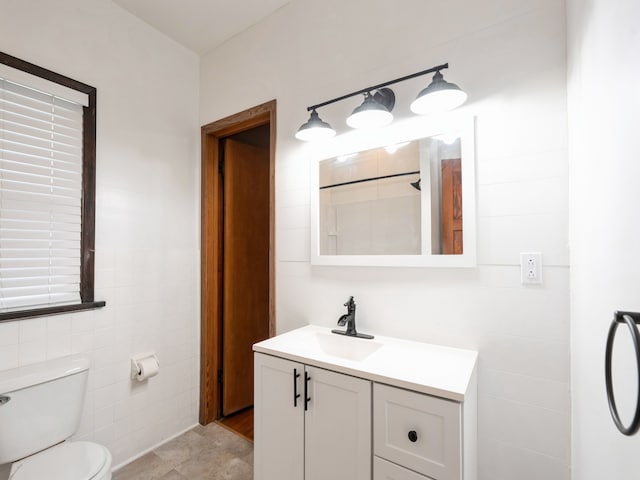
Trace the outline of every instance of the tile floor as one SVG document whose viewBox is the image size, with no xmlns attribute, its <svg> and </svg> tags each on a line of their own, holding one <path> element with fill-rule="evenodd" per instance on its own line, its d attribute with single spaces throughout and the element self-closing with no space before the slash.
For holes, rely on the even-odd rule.
<svg viewBox="0 0 640 480">
<path fill-rule="evenodd" d="M 129 464 L 113 474 L 113 480 L 252 480 L 253 444 L 247 440 L 214 423 L 204 426 L 198 426 Z"/>
</svg>

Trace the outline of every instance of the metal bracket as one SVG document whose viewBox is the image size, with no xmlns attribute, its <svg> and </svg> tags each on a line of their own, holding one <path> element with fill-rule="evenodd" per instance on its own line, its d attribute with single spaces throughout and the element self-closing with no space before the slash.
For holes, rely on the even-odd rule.
<svg viewBox="0 0 640 480">
<path fill-rule="evenodd" d="M 623 319 L 625 315 L 630 317 L 636 325 L 640 325 L 640 312 L 615 311 L 617 312 L 614 312 L 614 316 L 615 320 L 619 323 L 625 323 L 627 322 Z"/>
</svg>

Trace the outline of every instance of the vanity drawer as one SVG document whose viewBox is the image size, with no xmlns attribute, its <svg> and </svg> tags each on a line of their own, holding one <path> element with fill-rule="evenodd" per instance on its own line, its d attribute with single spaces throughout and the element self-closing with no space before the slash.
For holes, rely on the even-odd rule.
<svg viewBox="0 0 640 480">
<path fill-rule="evenodd" d="M 461 404 L 456 402 L 375 383 L 374 388 L 374 454 L 437 480 L 460 480 L 462 456 L 461 449 Z"/>
<path fill-rule="evenodd" d="M 430 480 L 429 478 L 407 469 L 387 461 L 375 456 L 374 459 L 374 473 L 373 480 Z"/>
</svg>

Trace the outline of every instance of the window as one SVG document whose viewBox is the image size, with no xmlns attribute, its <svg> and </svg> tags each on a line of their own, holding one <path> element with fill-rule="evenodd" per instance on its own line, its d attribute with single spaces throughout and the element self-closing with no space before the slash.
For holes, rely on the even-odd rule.
<svg viewBox="0 0 640 480">
<path fill-rule="evenodd" d="M 94 302 L 95 177 L 96 89 L 89 86 L 0 52 L 0 321 L 105 306 L 104 302 Z"/>
</svg>

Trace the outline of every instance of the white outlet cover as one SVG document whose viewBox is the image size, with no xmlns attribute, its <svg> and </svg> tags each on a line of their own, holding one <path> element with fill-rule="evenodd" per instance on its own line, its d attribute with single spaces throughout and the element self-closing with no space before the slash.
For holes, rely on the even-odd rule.
<svg viewBox="0 0 640 480">
<path fill-rule="evenodd" d="M 521 284 L 537 285 L 542 284 L 542 256 L 541 252 L 522 252 L 520 255 L 521 277 Z"/>
</svg>

